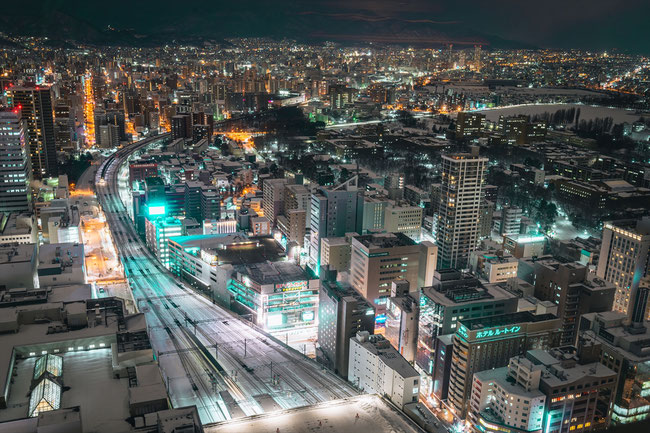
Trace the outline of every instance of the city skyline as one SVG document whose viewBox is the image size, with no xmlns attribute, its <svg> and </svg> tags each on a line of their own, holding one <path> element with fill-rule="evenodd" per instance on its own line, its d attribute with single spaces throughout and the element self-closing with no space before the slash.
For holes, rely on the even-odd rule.
<svg viewBox="0 0 650 433">
<path fill-rule="evenodd" d="M 530 48 L 610 50 L 648 54 L 648 38 L 643 31 L 642 17 L 650 13 L 650 5 L 640 0 L 624 0 L 615 4 L 604 0 L 567 2 L 556 0 L 541 5 L 503 0 L 488 3 L 475 0 L 466 2 L 407 0 L 398 3 L 387 0 L 348 3 L 339 1 L 264 2 L 260 0 L 241 2 L 200 2 L 182 7 L 171 1 L 113 2 L 109 8 L 94 2 L 36 0 L 29 11 L 24 11 L 19 4 L 9 4 L 2 18 L 5 32 L 16 35 L 35 35 L 48 36 L 58 41 L 69 39 L 92 43 L 109 44 L 124 43 L 147 46 L 164 44 L 175 39 L 181 41 L 222 40 L 233 37 L 251 37 L 292 38 L 304 42 L 331 40 L 347 44 L 415 44 L 421 46 L 439 46 L 451 43 L 461 46 L 480 44 L 496 48 Z"/>
</svg>

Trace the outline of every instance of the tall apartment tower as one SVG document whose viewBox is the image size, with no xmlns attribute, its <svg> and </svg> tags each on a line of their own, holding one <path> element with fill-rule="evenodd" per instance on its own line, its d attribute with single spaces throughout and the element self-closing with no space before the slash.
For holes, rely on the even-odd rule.
<svg viewBox="0 0 650 433">
<path fill-rule="evenodd" d="M 271 224 L 276 224 L 277 216 L 282 213 L 285 205 L 285 186 L 289 183 L 289 179 L 283 178 L 278 178 L 274 179 L 266 179 L 263 184 L 263 206 L 264 216 L 268 218 Z"/>
<path fill-rule="evenodd" d="M 7 96 L 11 106 L 21 110 L 22 116 L 26 123 L 28 132 L 28 148 L 31 161 L 32 178 L 39 179 L 58 176 L 58 172 L 52 99 L 51 89 L 47 87 L 36 86 L 34 87 L 12 87 L 8 89 Z"/>
<path fill-rule="evenodd" d="M 622 220 L 604 223 L 603 230 L 601 249 L 596 273 L 598 277 L 616 285 L 616 292 L 614 300 L 613 310 L 626 313 L 642 278 L 646 275 L 649 260 L 650 240 L 650 217 L 645 217 L 640 220 Z"/>
<path fill-rule="evenodd" d="M 30 210 L 30 196 L 29 187 L 31 174 L 27 148 L 27 135 L 25 122 L 22 118 L 19 109 L 0 111 L 0 212 L 21 212 Z"/>
<path fill-rule="evenodd" d="M 481 59 L 482 55 L 482 49 L 481 45 L 475 45 L 474 57 L 474 61 L 475 71 L 480 72 L 482 67 L 482 63 Z"/>
<path fill-rule="evenodd" d="M 442 179 L 438 211 L 437 242 L 439 248 L 438 263 L 438 268 L 456 268 L 461 269 L 466 267 L 470 252 L 476 250 L 479 239 L 481 202 L 483 198 L 484 177 L 488 159 L 478 156 L 478 149 L 474 148 L 472 153 L 463 153 L 443 155 L 442 160 Z"/>
</svg>

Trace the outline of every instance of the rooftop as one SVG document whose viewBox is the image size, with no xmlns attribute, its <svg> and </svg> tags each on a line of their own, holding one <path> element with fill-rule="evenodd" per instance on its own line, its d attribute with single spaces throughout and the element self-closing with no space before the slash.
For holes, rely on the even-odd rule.
<svg viewBox="0 0 650 433">
<path fill-rule="evenodd" d="M 521 323 L 536 323 L 558 319 L 554 314 L 546 314 L 536 315 L 526 311 L 502 315 L 485 317 L 472 319 L 464 319 L 460 321 L 462 324 L 470 330 L 476 330 Z"/>
<path fill-rule="evenodd" d="M 363 246 L 369 249 L 382 249 L 416 245 L 416 242 L 402 233 L 388 233 L 384 234 L 371 234 L 359 236 L 354 236 L 354 240 L 358 242 Z"/>
<path fill-rule="evenodd" d="M 333 433 L 366 432 L 389 432 L 418 433 L 422 431 L 419 427 L 398 410 L 377 395 L 363 395 L 357 397 L 289 410 L 281 411 L 204 426 L 205 433 L 275 433 L 279 430 L 284 433 L 291 433 L 317 431 L 321 430 Z"/>
</svg>

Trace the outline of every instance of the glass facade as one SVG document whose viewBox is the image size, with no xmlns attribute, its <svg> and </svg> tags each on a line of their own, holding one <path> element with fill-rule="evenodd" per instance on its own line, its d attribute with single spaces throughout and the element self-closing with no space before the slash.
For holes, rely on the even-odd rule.
<svg viewBox="0 0 650 433">
<path fill-rule="evenodd" d="M 34 379 L 38 379 L 46 372 L 50 374 L 55 377 L 58 377 L 62 375 L 62 357 L 57 355 L 48 354 L 41 357 L 36 361 L 34 371 Z"/>
<path fill-rule="evenodd" d="M 36 417 L 40 413 L 59 409 L 61 401 L 61 386 L 48 378 L 43 378 L 33 390 L 30 397 L 29 410 L 29 417 Z"/>
</svg>

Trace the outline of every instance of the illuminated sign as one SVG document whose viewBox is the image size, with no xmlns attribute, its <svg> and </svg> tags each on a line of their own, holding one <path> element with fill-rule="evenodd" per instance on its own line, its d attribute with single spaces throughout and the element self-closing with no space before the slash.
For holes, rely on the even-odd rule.
<svg viewBox="0 0 650 433">
<path fill-rule="evenodd" d="M 476 339 L 480 339 L 497 336 L 501 336 L 511 334 L 516 334 L 521 330 L 521 326 L 510 326 L 512 327 L 494 328 L 486 330 L 477 331 L 476 335 Z M 460 328 L 459 331 L 460 334 Z"/>
<path fill-rule="evenodd" d="M 304 311 L 302 314 L 302 320 L 305 321 L 313 321 L 315 317 L 314 311 L 310 311 L 312 310 L 308 311 Z"/>
<path fill-rule="evenodd" d="M 284 321 L 284 314 L 280 313 L 276 313 L 276 314 L 269 315 L 267 319 L 267 326 L 270 327 L 275 327 L 283 325 Z"/>
<path fill-rule="evenodd" d="M 387 319 L 385 314 L 381 314 L 376 316 L 375 321 L 378 324 L 383 324 L 386 322 L 386 318 Z"/>
<path fill-rule="evenodd" d="M 166 209 L 164 205 L 160 205 L 156 206 L 149 206 L 148 208 L 148 212 L 149 216 L 156 216 L 165 215 L 166 213 Z"/>
<path fill-rule="evenodd" d="M 297 281 L 289 282 L 285 283 L 275 284 L 274 288 L 274 292 L 296 291 L 297 290 L 306 290 L 308 287 L 308 280 L 301 280 Z"/>
<path fill-rule="evenodd" d="M 204 251 L 206 250 L 201 250 L 200 252 L 200 256 L 203 261 L 211 265 L 216 265 L 217 263 L 217 256 L 208 252 Z"/>
<path fill-rule="evenodd" d="M 460 326 L 458 329 L 458 334 L 465 338 L 468 338 L 468 334 L 467 329 L 464 325 L 460 325 Z"/>
</svg>

